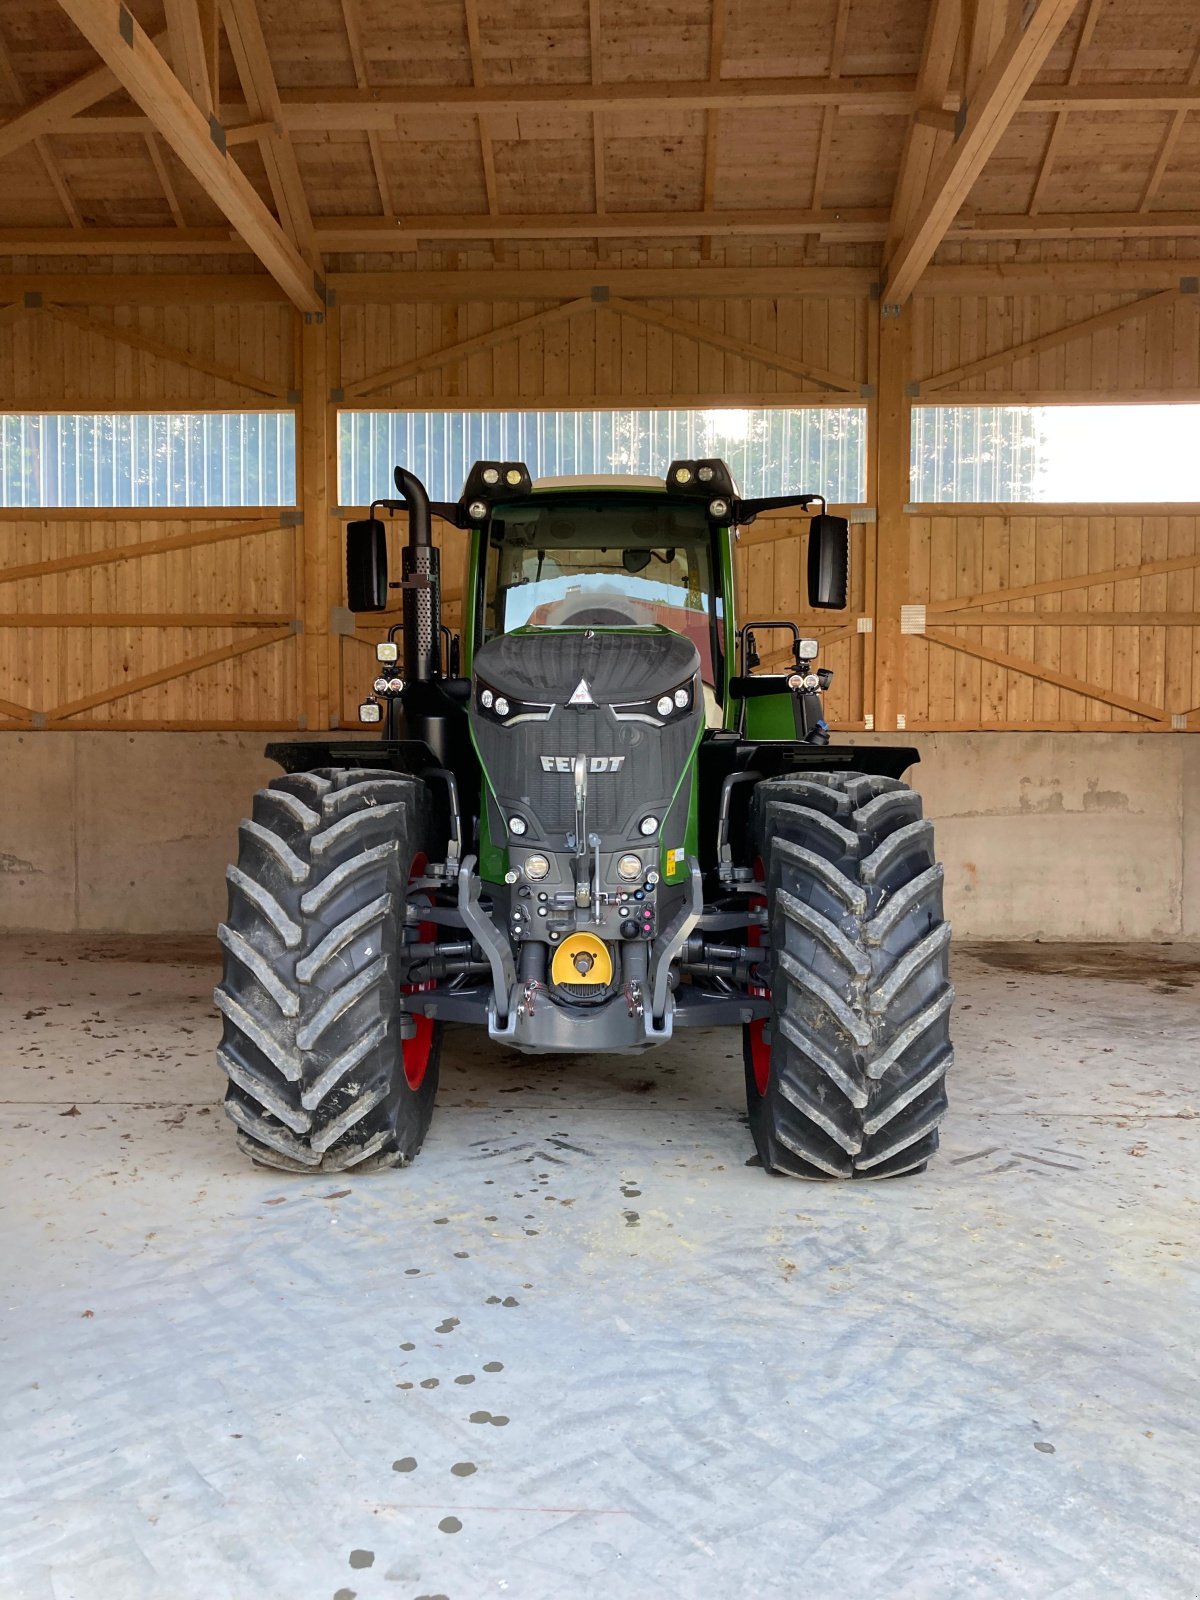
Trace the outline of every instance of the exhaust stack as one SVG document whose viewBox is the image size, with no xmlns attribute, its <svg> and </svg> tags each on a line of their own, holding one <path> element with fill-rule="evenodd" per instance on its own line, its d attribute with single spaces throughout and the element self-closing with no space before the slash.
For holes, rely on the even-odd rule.
<svg viewBox="0 0 1200 1600">
<path fill-rule="evenodd" d="M 397 465 L 394 474 L 395 482 L 408 510 L 409 541 L 402 551 L 401 567 L 403 603 L 404 675 L 409 682 L 428 682 L 440 677 L 440 551 L 432 544 L 430 500 L 423 484 L 414 474 Z"/>
</svg>

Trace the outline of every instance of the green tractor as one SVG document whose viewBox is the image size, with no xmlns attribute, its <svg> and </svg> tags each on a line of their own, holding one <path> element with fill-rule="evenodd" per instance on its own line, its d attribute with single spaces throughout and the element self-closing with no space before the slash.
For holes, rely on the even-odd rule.
<svg viewBox="0 0 1200 1600">
<path fill-rule="evenodd" d="M 445 1024 L 469 1024 L 522 1053 L 646 1052 L 680 1029 L 741 1027 L 750 1129 L 765 1170 L 810 1179 L 884 1178 L 921 1170 L 937 1146 L 949 1059 L 948 932 L 930 822 L 900 775 L 919 758 L 914 749 L 831 745 L 821 699 L 831 676 L 792 623 L 736 621 L 732 541 L 764 509 L 821 507 L 807 529 L 809 604 L 846 606 L 850 532 L 816 494 L 742 500 L 723 461 L 674 461 L 663 481 L 636 477 L 533 481 L 523 463 L 477 462 L 457 503 L 431 503 L 420 479 L 397 467 L 397 499 L 377 501 L 347 532 L 348 602 L 355 613 L 384 611 L 391 588 L 402 590 L 402 619 L 377 646 L 378 677 L 358 716 L 383 735 L 274 744 L 267 751 L 285 772 L 256 796 L 229 881 L 220 1008 L 227 1110 L 254 1161 L 301 1172 L 404 1166 L 418 1153 L 432 1117 Z M 442 626 L 433 515 L 469 539 L 461 638 Z M 389 584 L 385 514 L 408 513 L 400 583 Z M 756 640 L 782 627 L 786 669 L 761 672 Z"/>
</svg>

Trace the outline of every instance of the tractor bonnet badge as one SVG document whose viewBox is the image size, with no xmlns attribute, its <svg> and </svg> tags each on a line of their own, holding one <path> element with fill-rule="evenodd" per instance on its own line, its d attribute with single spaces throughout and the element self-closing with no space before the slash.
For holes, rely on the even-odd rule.
<svg viewBox="0 0 1200 1600">
<path fill-rule="evenodd" d="M 585 679 L 581 678 L 580 682 L 569 698 L 568 704 L 575 706 L 593 706 L 595 703 Z"/>
<path fill-rule="evenodd" d="M 587 758 L 589 774 L 620 772 L 626 758 L 620 755 L 615 756 L 592 756 Z M 574 770 L 574 758 L 567 756 L 542 755 L 540 759 L 542 770 L 546 772 L 556 772 L 568 774 Z"/>
</svg>

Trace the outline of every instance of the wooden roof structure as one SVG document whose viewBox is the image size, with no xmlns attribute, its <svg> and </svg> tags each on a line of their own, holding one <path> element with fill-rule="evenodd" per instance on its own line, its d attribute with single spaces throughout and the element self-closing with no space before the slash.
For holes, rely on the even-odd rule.
<svg viewBox="0 0 1200 1600">
<path fill-rule="evenodd" d="M 325 272 L 359 265 L 400 270 L 421 263 L 511 265 L 514 251 L 532 242 L 571 261 L 634 263 L 655 246 L 670 247 L 675 263 L 720 266 L 733 245 L 777 245 L 795 262 L 831 261 L 830 247 L 858 247 L 841 258 L 876 268 L 885 302 L 903 303 L 927 269 L 956 245 L 1061 240 L 1194 240 L 1200 233 L 1200 9 L 1193 0 L 681 0 L 666 6 L 617 0 L 433 0 L 89 0 L 2 0 L 0 11 L 0 258 L 6 270 L 62 270 L 63 259 L 255 257 L 301 310 L 323 305 Z"/>
</svg>

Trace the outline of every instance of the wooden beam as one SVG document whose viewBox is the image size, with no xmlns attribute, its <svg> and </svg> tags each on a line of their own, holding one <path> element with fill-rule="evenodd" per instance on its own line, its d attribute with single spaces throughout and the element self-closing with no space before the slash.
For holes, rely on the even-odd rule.
<svg viewBox="0 0 1200 1600">
<path fill-rule="evenodd" d="M 287 392 L 285 387 L 230 365 L 212 360 L 144 334 L 140 330 L 91 317 L 70 307 L 51 303 L 44 306 L 45 314 L 66 325 L 72 326 L 83 332 L 185 367 L 278 401 L 285 400 Z"/>
<path fill-rule="evenodd" d="M 1006 240 L 1065 238 L 1170 238 L 1194 235 L 1200 231 L 1200 211 L 1178 212 L 1089 212 L 1076 213 L 996 214 L 965 215 L 947 230 L 947 237 Z M 1073 264 L 1061 263 L 1068 269 Z"/>
<path fill-rule="evenodd" d="M 844 209 L 815 212 L 806 210 L 689 212 L 536 213 L 501 216 L 454 213 L 399 216 L 392 221 L 371 217 L 324 218 L 317 226 L 317 238 L 327 251 L 407 249 L 418 239 L 452 239 L 643 238 L 692 237 L 709 234 L 715 237 L 816 235 L 849 241 L 868 242 L 882 239 L 888 218 L 882 209 Z"/>
<path fill-rule="evenodd" d="M 559 113 L 637 112 L 658 106 L 677 111 L 834 105 L 860 113 L 906 114 L 912 109 L 914 82 L 911 76 L 880 76 L 747 78 L 689 81 L 676 79 L 589 83 L 498 84 L 441 86 L 397 84 L 366 89 L 330 87 L 286 88 L 281 91 L 285 124 L 293 130 L 317 131 L 374 126 L 390 128 L 398 114 L 476 114 L 496 111 L 512 114 L 552 109 Z"/>
<path fill-rule="evenodd" d="M 966 58 L 964 68 L 964 97 L 968 100 L 974 97 L 988 67 L 998 52 L 1003 41 L 1008 7 L 1007 0 L 964 0 L 963 7 L 966 36 Z"/>
<path fill-rule="evenodd" d="M 513 338 L 519 338 L 559 320 L 567 319 L 594 308 L 594 302 L 589 298 L 572 300 L 457 342 L 440 350 L 422 355 L 343 386 L 345 400 L 359 399 L 442 366 L 459 362 L 472 355 Z"/>
<path fill-rule="evenodd" d="M 1088 83 L 1062 86 L 1035 84 L 1027 90 L 1022 109 L 1029 113 L 1042 113 L 1051 111 L 1134 112 L 1200 109 L 1200 86 L 1187 83 L 1128 83 L 1118 84 Z"/>
<path fill-rule="evenodd" d="M 917 79 L 917 108 L 907 133 L 899 167 L 887 233 L 887 255 L 896 249 L 924 197 L 940 134 L 919 118 L 922 111 L 938 112 L 944 102 L 954 65 L 959 36 L 962 0 L 931 0 Z"/>
<path fill-rule="evenodd" d="M 198 0 L 165 0 L 167 30 L 171 61 L 174 71 L 202 113 L 208 118 L 214 111 L 213 84 L 209 74 L 209 44 Z"/>
<path fill-rule="evenodd" d="M 369 83 L 358 15 L 358 0 L 341 0 L 343 20 L 356 84 L 359 89 L 366 89 Z M 367 133 L 368 146 L 380 198 L 382 211 L 385 216 L 392 216 L 394 208 L 383 155 L 381 135 L 377 129 L 369 129 Z"/>
<path fill-rule="evenodd" d="M 270 213 L 153 44 L 119 0 L 58 0 L 59 4 L 154 123 L 168 143 L 300 310 L 317 313 L 324 305 L 323 287 L 314 281 L 312 270 Z"/>
<path fill-rule="evenodd" d="M 481 113 L 476 118 L 480 158 L 488 216 L 499 215 L 499 207 L 494 148 L 490 123 L 487 116 Z M 479 87 L 484 81 L 484 72 L 478 9 L 478 0 L 464 0 L 464 13 L 473 86 Z M 504 252 L 504 244 L 493 242 L 494 259 L 501 259 Z"/>
<path fill-rule="evenodd" d="M 495 215 L 432 214 L 396 217 L 346 216 L 317 219 L 313 235 L 317 250 L 328 253 L 402 253 L 424 240 L 491 240 L 696 238 L 779 238 L 815 236 L 847 242 L 876 242 L 884 237 L 888 221 L 879 209 L 803 211 L 627 212 L 606 210 L 602 212 Z M 107 255 L 234 255 L 255 252 L 228 227 L 93 227 L 11 227 L 0 229 L 0 254 L 37 254 L 89 258 Z M 1200 236 L 1200 211 L 1182 212 L 995 214 L 964 216 L 947 227 L 946 240 L 1169 239 Z M 1066 261 L 1053 264 L 1060 274 L 1050 293 L 1067 283 L 1083 263 Z"/>
<path fill-rule="evenodd" d="M 0 125 L 0 160 L 42 135 L 59 131 L 78 113 L 85 111 L 119 90 L 121 86 L 113 72 L 106 66 L 100 66 L 41 98 Z M 165 41 L 166 33 L 158 33 L 150 41 L 157 46 Z"/>
<path fill-rule="evenodd" d="M 1049 135 L 1032 193 L 1029 208 L 1031 214 L 1037 213 L 1041 208 L 1045 190 L 1049 184 L 1059 147 L 1066 130 L 1069 113 L 1063 110 L 1055 113 L 1055 119 Z M 1091 41 L 1104 0 L 1088 0 L 1088 6 L 1076 43 L 1066 81 L 1068 85 L 1077 85 L 1083 69 L 1083 57 Z"/>
<path fill-rule="evenodd" d="M 288 298 L 275 280 L 265 273 L 113 273 L 83 271 L 63 273 L 0 273 L 0 302 L 24 299 L 26 295 L 40 295 L 45 301 L 86 305 L 165 304 L 270 304 L 283 302 Z"/>
<path fill-rule="evenodd" d="M 643 112 L 658 103 L 672 110 L 766 109 L 819 106 L 852 111 L 857 115 L 909 116 L 917 106 L 915 77 L 846 76 L 837 78 L 763 79 L 726 78 L 715 84 L 682 81 L 565 85 L 402 86 L 337 88 L 281 88 L 283 126 L 287 132 L 325 135 L 332 131 L 375 132 L 395 138 L 397 117 L 410 114 L 415 118 L 549 110 L 583 116 L 611 111 Z M 1032 84 L 1013 116 L 1046 115 L 1061 111 L 1120 112 L 1200 111 L 1200 83 L 1093 83 Z M 128 109 L 88 110 L 117 87 L 110 82 L 108 89 L 90 96 L 76 117 L 68 108 L 40 115 L 38 131 L 61 132 L 67 128 L 90 135 L 144 132 L 150 119 Z M 264 131 L 243 99 L 226 101 L 221 115 L 231 142 L 254 122 L 256 138 Z M 926 108 L 922 120 L 936 128 L 957 127 L 961 97 L 952 90 L 941 108 Z M 34 136 L 22 126 L 25 113 L 0 126 L 0 156 Z"/>
<path fill-rule="evenodd" d="M 200 546 L 209 546 L 228 540 L 281 530 L 279 517 L 220 527 L 211 527 L 163 537 L 93 550 L 0 569 L 0 584 L 35 578 Z M 21 508 L 28 520 L 36 521 L 45 515 L 42 507 Z M 156 516 L 165 521 L 172 517 L 172 508 L 156 509 Z M 105 508 L 104 515 L 109 519 L 126 513 Z"/>
<path fill-rule="evenodd" d="M 330 536 L 333 530 L 329 514 L 333 479 L 329 469 L 329 430 L 333 426 L 329 395 L 327 327 L 324 319 L 306 319 L 300 331 L 301 410 L 298 422 L 299 444 L 298 485 L 303 521 L 296 547 L 299 581 L 297 589 L 305 627 L 300 652 L 302 704 L 306 727 L 320 729 L 330 727 L 331 699 L 331 662 L 330 612 L 333 604 L 341 602 L 340 562 L 329 561 Z"/>
<path fill-rule="evenodd" d="M 1078 0 L 1032 0 L 1025 24 L 1014 27 L 983 77 L 974 101 L 966 106 L 962 132 L 932 176 L 929 192 L 888 261 L 883 303 L 897 306 L 906 302 L 1025 95 Z"/>
<path fill-rule="evenodd" d="M 49 180 L 72 228 L 82 228 L 83 221 L 60 166 L 45 135 L 34 138 L 34 147 Z M 17 106 L 25 107 L 28 97 L 15 69 L 6 43 L 0 38 L 0 79 L 6 86 L 10 97 Z"/>
<path fill-rule="evenodd" d="M 192 673 L 296 636 L 295 629 L 290 626 L 257 632 L 249 637 L 119 683 L 56 707 L 47 713 L 47 726 L 57 725 L 86 710 L 124 698 Z"/>
<path fill-rule="evenodd" d="M 0 613 L 0 628 L 33 628 L 124 629 L 151 628 L 162 629 L 291 627 L 294 619 L 285 614 L 263 613 L 164 613 L 142 612 L 120 613 L 34 613 L 25 611 L 13 613 Z"/>
<path fill-rule="evenodd" d="M 1152 170 L 1143 193 L 1139 210 L 1148 211 L 1157 195 L 1183 130 L 1188 114 L 1186 110 L 1180 109 L 1175 111 L 1165 132 Z M 1200 46 L 1198 46 L 1192 60 L 1187 81 L 1189 85 L 1200 85 Z"/>
<path fill-rule="evenodd" d="M 823 109 L 811 194 L 811 207 L 818 211 L 823 205 L 837 111 L 836 105 L 826 105 Z M 851 0 L 838 0 L 830 52 L 829 77 L 833 80 L 840 79 Z"/>
<path fill-rule="evenodd" d="M 942 628 L 927 629 L 923 637 L 952 650 L 967 654 L 1009 670 L 1053 684 L 1062 689 L 1110 704 L 1155 721 L 1164 721 L 1169 714 L 1162 707 L 1099 685 L 1060 672 L 1055 668 L 961 638 Z M 1102 620 L 1104 613 L 1095 613 L 1095 617 Z"/>
<path fill-rule="evenodd" d="M 186 228 L 186 220 L 173 183 L 167 170 L 159 145 L 157 133 L 149 131 L 143 136 L 148 155 L 169 208 L 177 230 Z"/>
<path fill-rule="evenodd" d="M 921 380 L 917 387 L 919 395 L 924 395 L 969 380 L 995 368 L 1042 352 L 1121 324 L 1133 318 L 1147 315 L 1154 310 L 1176 302 L 1179 298 L 1178 290 L 1166 290 L 1104 311 L 1025 341 L 988 354 L 969 362 Z"/>
<path fill-rule="evenodd" d="M 858 379 L 830 371 L 782 352 L 772 350 L 714 329 L 703 323 L 685 319 L 658 309 L 620 298 L 611 298 L 597 308 L 630 316 L 653 325 L 805 380 L 815 382 L 828 389 L 860 399 L 863 385 Z"/>
<path fill-rule="evenodd" d="M 938 626 L 947 628 L 1010 627 L 1094 627 L 1098 626 L 1145 627 L 1200 627 L 1200 611 L 1182 612 L 1149 611 L 1145 612 L 1118 612 L 1098 611 L 1076 612 L 1054 611 L 1020 612 L 986 612 L 967 615 L 938 614 Z"/>
<path fill-rule="evenodd" d="M 873 715 L 875 729 L 888 732 L 905 725 L 908 716 L 906 701 L 908 642 L 900 629 L 901 606 L 910 592 L 910 531 L 904 508 L 910 493 L 911 449 L 911 403 L 907 391 L 911 357 L 911 311 L 905 308 L 886 314 L 881 304 L 870 308 L 878 320 L 878 376 L 871 449 L 874 457 L 868 492 L 873 492 L 877 509 L 876 592 L 866 594 L 865 607 L 874 612 L 875 671 L 872 700 L 863 709 Z"/>
<path fill-rule="evenodd" d="M 772 298 L 801 298 L 809 296 L 866 297 L 877 279 L 876 269 L 848 267 L 730 268 L 720 267 L 619 268 L 604 267 L 503 270 L 481 269 L 330 274 L 330 284 L 342 304 L 480 300 L 506 302 L 590 298 L 596 289 L 629 298 L 726 298 L 732 296 Z M 37 280 L 0 277 L 0 299 L 13 299 Z"/>
<path fill-rule="evenodd" d="M 928 616 L 937 615 L 940 621 L 943 614 L 1025 599 L 1200 568 L 1200 551 L 1104 571 L 1071 575 L 972 595 L 928 602 L 926 609 Z M 1035 516 L 1044 509 L 1033 505 L 1021 508 L 1021 514 Z M 1074 507 L 1075 512 L 1101 514 L 1102 507 Z M 1154 514 L 1162 513 L 1163 507 L 1154 507 Z M 1142 515 L 1152 514 L 1148 508 L 1142 508 Z"/>
<path fill-rule="evenodd" d="M 705 113 L 705 141 L 701 191 L 701 210 L 705 213 L 712 212 L 714 203 L 717 150 L 719 127 L 719 110 L 712 108 Z M 720 81 L 727 15 L 727 0 L 711 0 L 711 8 L 708 51 L 708 77 L 710 84 Z M 712 258 L 713 236 L 705 234 L 701 241 L 702 259 Z"/>
<path fill-rule="evenodd" d="M 220 0 L 222 19 L 252 121 L 269 123 L 271 129 L 259 142 L 277 213 L 285 231 L 311 264 L 319 264 L 311 214 L 290 137 L 283 126 L 282 105 L 255 0 Z"/>
<path fill-rule="evenodd" d="M 930 266 L 915 291 L 918 296 L 961 295 L 1042 295 L 1119 293 L 1175 287 L 1200 278 L 1200 257 L 1174 257 L 1158 259 L 1050 260 L 1036 263 L 1014 262 Z"/>
</svg>

